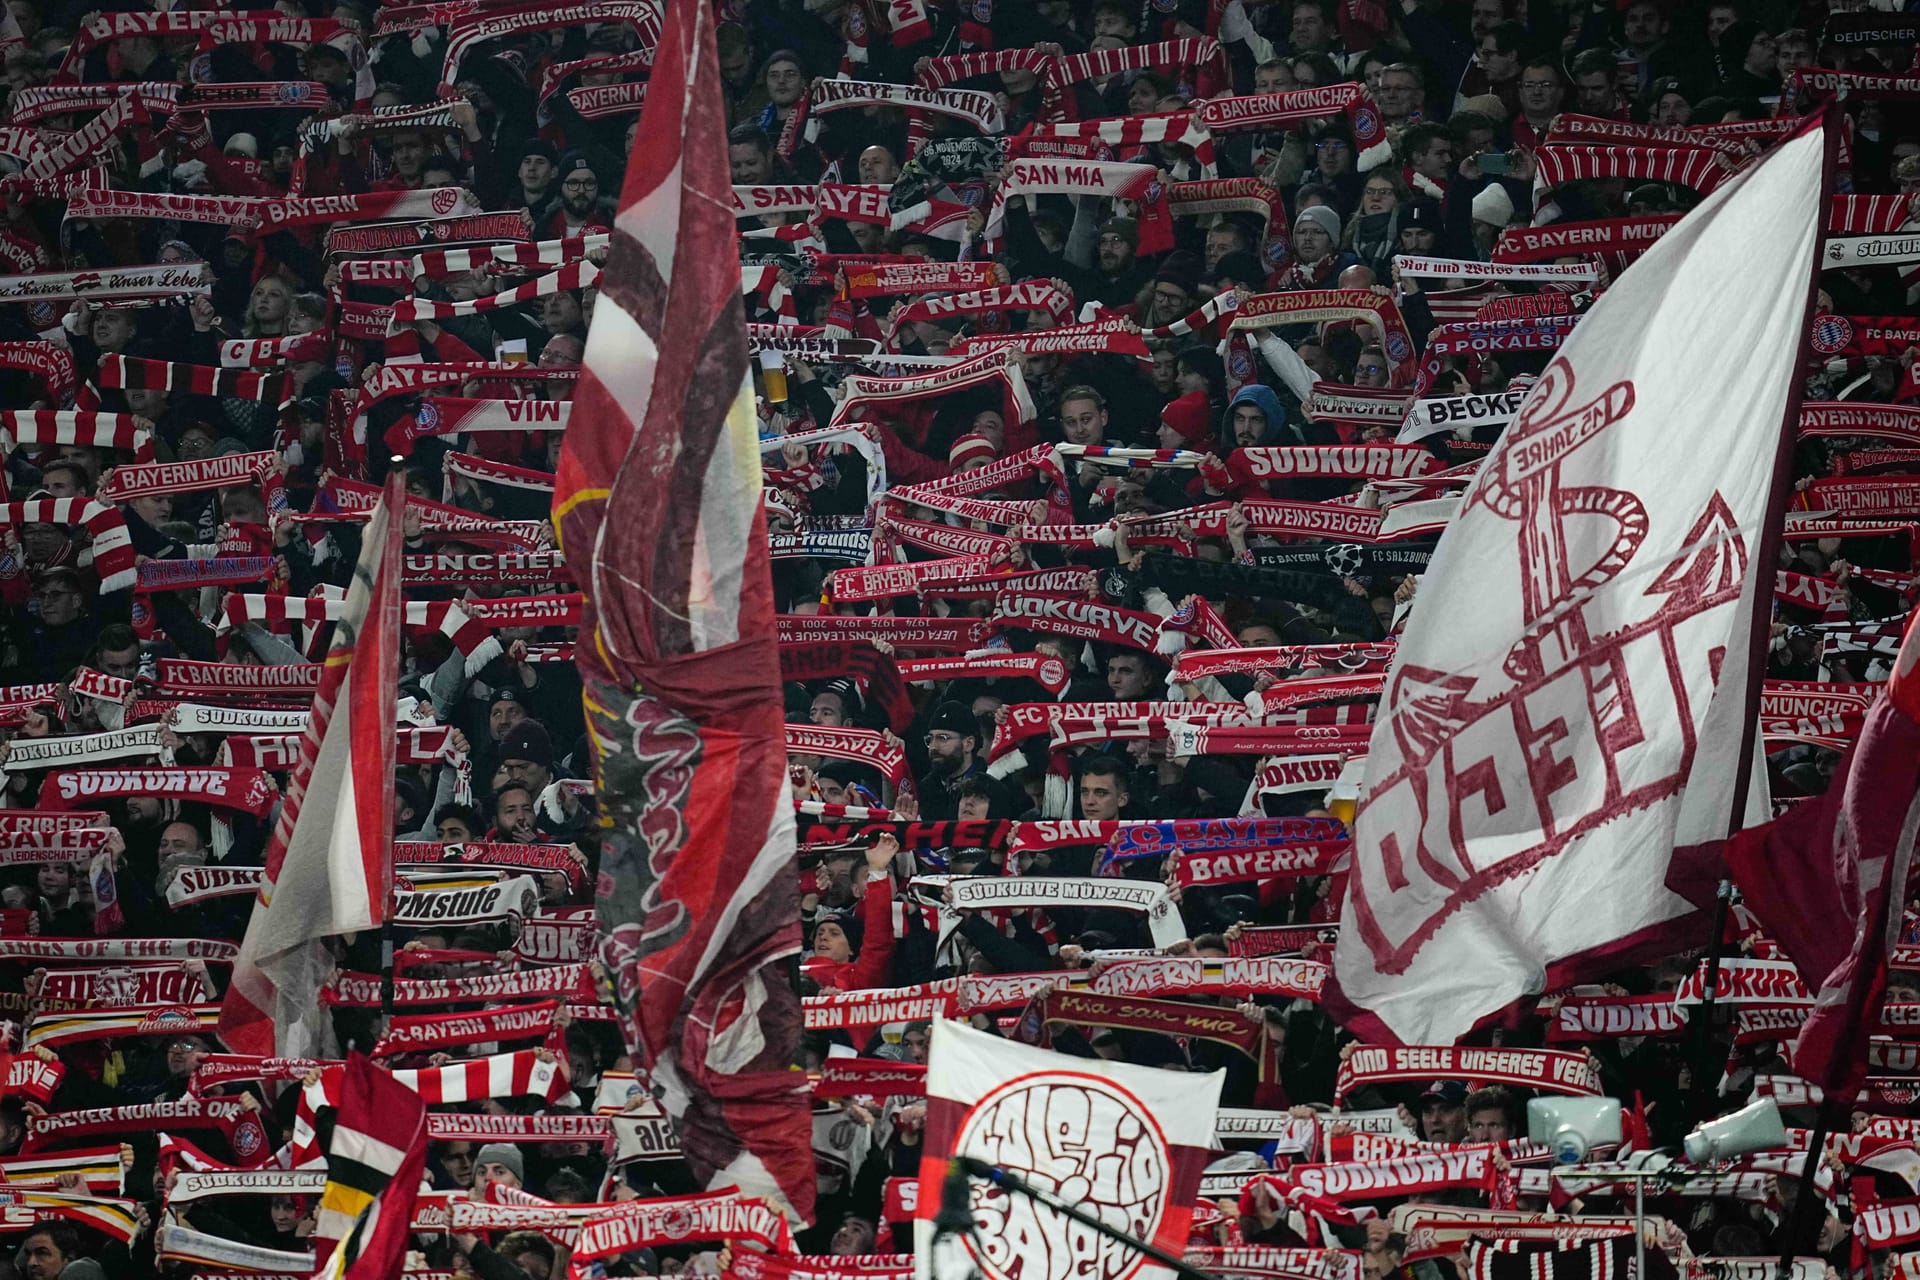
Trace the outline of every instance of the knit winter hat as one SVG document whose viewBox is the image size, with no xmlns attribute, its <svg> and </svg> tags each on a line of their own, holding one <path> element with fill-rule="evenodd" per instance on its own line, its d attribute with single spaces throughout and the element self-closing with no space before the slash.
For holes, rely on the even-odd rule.
<svg viewBox="0 0 1920 1280">
<path fill-rule="evenodd" d="M 1186 394 L 1167 404 L 1161 413 L 1161 420 L 1190 444 L 1200 444 L 1206 441 L 1212 433 L 1211 408 L 1206 391 L 1195 391 Z"/>
<path fill-rule="evenodd" d="M 1341 219 L 1336 211 L 1324 205 L 1315 205 L 1301 210 L 1295 221 L 1296 230 L 1301 222 L 1312 221 L 1324 229 L 1330 238 L 1337 242 L 1341 235 Z"/>
</svg>

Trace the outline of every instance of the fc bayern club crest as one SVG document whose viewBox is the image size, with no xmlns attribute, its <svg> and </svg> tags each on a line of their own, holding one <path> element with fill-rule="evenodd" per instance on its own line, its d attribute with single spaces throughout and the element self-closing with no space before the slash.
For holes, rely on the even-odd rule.
<svg viewBox="0 0 1920 1280">
<path fill-rule="evenodd" d="M 1813 352 L 1822 355 L 1831 355 L 1845 349 L 1854 339 L 1854 327 L 1848 318 L 1839 314 L 1827 313 L 1816 318 L 1811 328 L 1810 343 Z"/>
<path fill-rule="evenodd" d="M 441 414 L 438 407 L 429 402 L 421 402 L 416 412 L 416 420 L 422 428 L 431 429 L 438 426 Z"/>
<path fill-rule="evenodd" d="M 1355 110 L 1352 119 L 1352 134 L 1364 147 L 1377 137 L 1380 128 L 1378 116 L 1369 108 L 1362 106 Z"/>
</svg>

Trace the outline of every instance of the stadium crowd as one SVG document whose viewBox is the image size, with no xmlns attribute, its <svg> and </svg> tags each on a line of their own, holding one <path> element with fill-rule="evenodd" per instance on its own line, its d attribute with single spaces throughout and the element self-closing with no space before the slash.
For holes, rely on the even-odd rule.
<svg viewBox="0 0 1920 1280">
<path fill-rule="evenodd" d="M 1475 609 L 1416 591 L 1450 504 L 1578 315 L 1656 237 L 1815 100 L 1819 69 L 1903 75 L 1920 25 L 1878 10 L 1835 40 L 1823 5 L 1732 0 L 715 0 L 778 606 L 807 956 L 800 962 L 820 1199 L 791 1274 L 904 1276 L 926 1105 L 914 1083 L 936 1015 L 1081 1056 L 1226 1075 L 1220 1140 L 1191 1233 L 1200 1266 L 1259 1277 L 1511 1276 L 1544 1249 L 1572 1274 L 1626 1238 L 1627 1183 L 1551 1184 L 1524 1107 L 1569 1062 L 1628 1105 L 1628 1142 L 1670 1151 L 1697 1122 L 1773 1095 L 1802 1140 L 1814 1116 L 1783 1055 L 1809 1000 L 1749 912 L 1600 984 L 1560 991 L 1470 1040 L 1511 1054 L 1370 1073 L 1316 997 L 1340 911 L 1351 782 L 1396 634 L 1413 608 Z M 0 991 L 9 1042 L 0 1108 L 0 1224 L 27 1279 L 310 1270 L 321 1068 L 227 1055 L 212 1031 L 328 630 L 381 480 L 405 472 L 405 620 L 395 858 L 408 888 L 389 993 L 377 937 L 346 946 L 329 998 L 339 1041 L 439 1081 L 484 1058 L 483 1085 L 438 1084 L 411 1274 L 560 1277 L 575 1237 L 550 1208 L 697 1192 L 590 970 L 598 830 L 573 644 L 580 604 L 546 514 L 660 16 L 651 0 L 574 5 L 301 3 L 254 15 L 7 0 L 0 291 L 0 736 Z M 1653 1267 L 1750 1280 L 1788 1252 L 1805 1277 L 1912 1274 L 1920 1228 L 1873 1235 L 1866 1211 L 1920 1194 L 1913 1020 L 1884 1029 L 1868 1090 L 1824 1157 L 1817 1212 L 1799 1218 L 1801 1159 L 1776 1153 L 1648 1188 Z M 1893 653 L 1916 590 L 1910 505 L 1781 543 L 1768 695 L 1819 703 L 1768 719 L 1767 780 L 1776 808 L 1821 793 Z M 1829 272 L 1804 374 L 1807 398 L 1906 412 L 1920 313 L 1898 264 Z M 1920 91 L 1853 97 L 1841 190 L 1897 201 L 1896 231 L 1920 178 Z M 1895 493 L 1920 454 L 1837 429 L 1801 441 L 1793 464 L 1807 501 L 1863 483 Z M 595 1262 L 609 1276 L 743 1269 L 740 1241 L 663 1242 Z M 1920 952 L 1896 952 L 1889 1008 L 1920 1014 Z M 1206 1020 L 1216 1037 L 1151 1029 L 1168 1000 Z M 1550 1212 L 1592 1233 L 1525 1232 Z M 1724 984 L 1702 1012 L 1709 952 Z"/>
</svg>

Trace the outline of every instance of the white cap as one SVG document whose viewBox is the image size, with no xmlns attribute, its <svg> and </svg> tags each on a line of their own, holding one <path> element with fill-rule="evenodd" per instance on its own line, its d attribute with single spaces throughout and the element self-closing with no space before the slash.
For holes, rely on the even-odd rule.
<svg viewBox="0 0 1920 1280">
<path fill-rule="evenodd" d="M 1502 183 L 1495 182 L 1475 195 L 1471 203 L 1471 216 L 1474 221 L 1505 227 L 1511 221 L 1514 211 L 1513 201 Z"/>
<path fill-rule="evenodd" d="M 239 132 L 230 136 L 223 149 L 225 154 L 230 155 L 236 154 L 249 158 L 258 158 L 258 143 L 254 135 L 244 132 Z"/>
</svg>

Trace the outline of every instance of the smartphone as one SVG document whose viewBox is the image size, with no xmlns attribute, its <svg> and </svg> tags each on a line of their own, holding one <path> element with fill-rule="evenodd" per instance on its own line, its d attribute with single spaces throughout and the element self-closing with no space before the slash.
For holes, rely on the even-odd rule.
<svg viewBox="0 0 1920 1280">
<path fill-rule="evenodd" d="M 1490 176 L 1504 176 L 1509 172 L 1508 155 L 1503 152 L 1488 152 L 1478 156 L 1478 166 L 1482 174 Z"/>
</svg>

